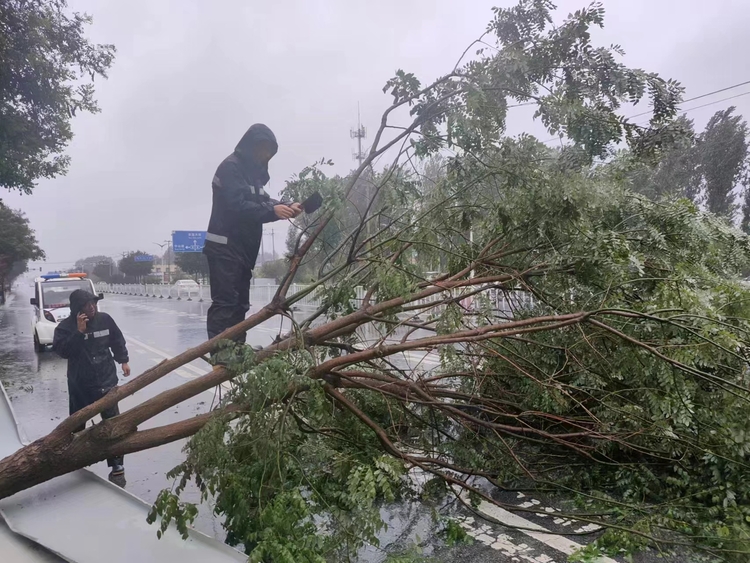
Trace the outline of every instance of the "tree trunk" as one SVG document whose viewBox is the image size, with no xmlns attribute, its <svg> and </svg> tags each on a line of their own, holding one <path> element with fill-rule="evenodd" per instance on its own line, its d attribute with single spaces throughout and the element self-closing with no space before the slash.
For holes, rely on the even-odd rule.
<svg viewBox="0 0 750 563">
<path fill-rule="evenodd" d="M 230 406 L 172 424 L 148 430 L 126 432 L 127 421 L 108 419 L 77 434 L 66 434 L 54 432 L 34 442 L 2 460 L 0 464 L 0 499 L 8 497 L 16 493 L 54 478 L 74 471 L 109 458 L 128 454 L 170 443 L 193 435 L 199 430 L 214 416 L 230 414 L 238 408 L 230 404 Z M 123 434 L 121 438 L 113 439 L 112 436 Z"/>
</svg>

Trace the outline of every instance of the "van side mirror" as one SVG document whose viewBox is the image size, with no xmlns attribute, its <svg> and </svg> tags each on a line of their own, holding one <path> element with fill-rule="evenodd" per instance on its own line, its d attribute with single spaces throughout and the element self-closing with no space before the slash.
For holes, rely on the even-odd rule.
<svg viewBox="0 0 750 563">
<path fill-rule="evenodd" d="M 36 298 L 30 298 L 30 304 L 34 306 L 37 306 L 38 303 Z"/>
<path fill-rule="evenodd" d="M 104 298 L 104 293 L 99 293 L 98 296 L 99 300 L 103 300 Z"/>
</svg>

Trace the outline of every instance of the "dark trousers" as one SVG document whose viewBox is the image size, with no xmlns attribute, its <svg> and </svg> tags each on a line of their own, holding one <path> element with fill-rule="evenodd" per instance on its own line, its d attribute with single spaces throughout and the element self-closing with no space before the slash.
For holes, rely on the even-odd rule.
<svg viewBox="0 0 750 563">
<path fill-rule="evenodd" d="M 250 283 L 253 271 L 240 260 L 227 253 L 207 255 L 209 270 L 212 304 L 207 313 L 207 331 L 209 339 L 214 337 L 231 327 L 243 321 L 250 307 L 249 299 Z M 237 343 L 245 343 L 247 334 L 243 332 L 234 339 Z"/>
<path fill-rule="evenodd" d="M 69 407 L 69 414 L 71 415 L 89 405 L 100 399 L 110 391 L 113 387 L 101 388 L 93 388 L 80 386 L 68 378 Z M 118 405 L 116 404 L 112 407 L 101 412 L 102 419 L 107 419 L 112 418 L 120 414 Z M 123 465 L 123 457 L 120 456 L 112 458 L 108 458 L 107 461 L 108 466 Z M 85 427 L 85 423 L 74 430 L 74 433 L 82 431 Z"/>
</svg>

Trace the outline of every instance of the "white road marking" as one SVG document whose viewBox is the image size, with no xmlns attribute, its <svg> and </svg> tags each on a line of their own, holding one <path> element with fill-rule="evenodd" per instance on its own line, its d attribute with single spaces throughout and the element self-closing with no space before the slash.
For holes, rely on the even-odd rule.
<svg viewBox="0 0 750 563">
<path fill-rule="evenodd" d="M 541 526 L 486 501 L 482 501 L 479 506 L 478 510 L 488 516 L 506 525 L 517 529 L 521 532 L 531 537 L 564 554 L 569 555 L 583 548 L 584 546 L 574 541 L 554 533 Z M 597 563 L 616 563 L 616 561 L 608 557 L 600 557 L 593 560 Z M 465 497 L 469 496 L 465 493 L 461 493 Z"/>
<path fill-rule="evenodd" d="M 175 356 L 165 351 L 153 347 L 131 336 L 126 335 L 126 340 L 131 341 L 137 345 L 161 357 L 158 361 L 159 363 L 163 359 L 170 359 Z M 181 367 L 192 371 L 198 375 L 204 375 L 210 372 L 209 371 L 198 368 L 190 364 L 187 364 Z"/>
<path fill-rule="evenodd" d="M 473 516 L 459 516 L 457 521 L 467 534 L 481 543 L 510 557 L 512 561 L 535 563 L 555 563 L 556 559 L 552 559 L 549 555 L 538 552 L 539 547 L 531 547 L 524 543 L 517 543 L 506 533 L 499 533 L 497 529 L 485 521 L 478 524 Z M 478 512 L 501 524 L 533 538 L 545 546 L 566 555 L 570 555 L 584 546 L 557 534 L 541 526 L 487 502 L 481 502 Z M 411 468 L 407 474 L 416 490 L 420 490 L 429 479 L 427 473 L 417 468 Z M 520 506 L 532 507 L 541 505 L 541 501 L 530 499 Z M 604 557 L 595 559 L 595 563 L 617 563 L 612 559 Z M 455 489 L 461 496 L 468 501 L 468 494 Z M 529 498 L 522 493 L 517 493 L 517 499 Z M 552 509 L 543 508 L 547 513 Z"/>
<path fill-rule="evenodd" d="M 150 346 L 131 336 L 125 335 L 127 341 L 132 341 L 135 345 L 140 346 L 151 352 L 160 356 L 158 359 L 152 359 L 156 364 L 160 363 L 164 359 L 171 359 L 173 356 L 162 350 Z M 206 375 L 209 371 L 198 368 L 189 364 L 187 364 L 175 370 L 178 375 L 184 378 L 193 379 L 198 376 Z M 191 371 L 196 374 L 195 376 L 185 375 L 185 372 L 180 373 L 180 369 L 186 369 Z M 231 386 L 227 381 L 220 384 L 225 390 L 231 390 Z"/>
<path fill-rule="evenodd" d="M 591 523 L 589 523 L 575 530 L 575 533 L 579 533 L 594 532 L 598 531 L 602 529 L 601 526 Z"/>
</svg>

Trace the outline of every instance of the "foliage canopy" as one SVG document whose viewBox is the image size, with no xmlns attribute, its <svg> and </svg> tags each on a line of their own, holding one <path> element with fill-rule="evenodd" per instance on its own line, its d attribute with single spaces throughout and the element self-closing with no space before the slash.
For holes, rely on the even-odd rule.
<svg viewBox="0 0 750 563">
<path fill-rule="evenodd" d="M 616 62 L 620 50 L 592 46 L 588 28 L 602 24 L 603 10 L 597 3 L 552 28 L 549 2 L 529 0 L 509 9 L 498 9 L 474 57 L 426 87 L 412 74 L 401 71 L 384 88 L 394 97 L 366 161 L 350 178 L 328 178 L 321 162 L 303 171 L 287 188 L 287 196 L 299 199 L 319 190 L 328 202 L 327 215 L 299 221 L 299 237 L 290 247 L 290 279 L 310 260 L 315 260 L 322 308 L 299 324 L 264 362 L 247 350 L 233 367 L 235 389 L 224 402 L 242 412 L 215 418 L 189 443 L 186 462 L 173 472 L 185 481 L 194 477 L 225 518 L 230 542 L 243 544 L 252 561 L 325 561 L 351 556 L 365 543 L 376 544 L 381 522 L 378 503 L 414 494 L 413 484 L 403 473 L 418 470 L 434 478 L 432 489 L 465 502 L 496 502 L 483 487 L 530 488 L 571 501 L 569 516 L 606 526 L 599 549 L 617 555 L 650 545 L 684 544 L 699 547 L 722 559 L 741 561 L 746 556 L 750 507 L 746 455 L 750 442 L 746 346 L 750 295 L 738 276 L 750 257 L 748 238 L 686 199 L 655 202 L 630 190 L 620 174 L 594 164 L 624 140 L 632 158 L 651 167 L 686 137 L 686 122 L 674 119 L 681 92 L 679 84 Z M 530 136 L 503 136 L 510 103 L 537 103 L 536 118 L 571 141 L 562 149 L 552 149 Z M 372 204 L 357 222 L 346 218 L 346 203 L 365 174 Z M 618 116 L 620 104 L 646 99 L 655 110 L 646 128 Z M 435 371 L 407 365 L 399 354 L 410 350 L 437 351 L 442 365 Z M 151 515 L 186 520 L 172 492 L 164 492 Z M 388 137 L 391 113 L 408 106 L 411 119 Z M 368 166 L 387 151 L 398 153 L 392 165 L 378 173 Z M 445 266 L 437 280 L 426 279 L 425 263 Z M 425 162 L 443 166 L 427 179 Z"/>
<path fill-rule="evenodd" d="M 158 395 L 70 440 L 72 430 L 102 409 L 226 343 L 214 339 L 153 368 L 62 423 L 50 436 L 0 462 L 0 498 L 22 488 L 40 463 L 63 472 L 108 455 L 131 452 L 192 435 L 184 462 L 172 472 L 176 488 L 161 493 L 149 518 L 184 530 L 198 509 L 179 497 L 191 478 L 213 502 L 233 544 L 242 545 L 253 562 L 318 562 L 354 558 L 364 544 L 377 544 L 382 503 L 420 494 L 411 478 L 416 471 L 431 479 L 421 493 L 470 505 L 496 502 L 488 488 L 523 488 L 560 499 L 566 517 L 601 525 L 608 529 L 592 549 L 620 555 L 648 546 L 697 548 L 722 561 L 745 562 L 748 556 L 750 415 L 747 347 L 750 294 L 739 275 L 750 259 L 749 237 L 685 199 L 654 201 L 632 191 L 618 168 L 600 165 L 624 141 L 636 162 L 654 165 L 685 138 L 686 124 L 675 119 L 681 85 L 619 63 L 620 49 L 594 46 L 590 29 L 603 24 L 601 4 L 582 9 L 554 27 L 549 0 L 522 0 L 516 7 L 496 9 L 486 32 L 445 75 L 426 85 L 411 73 L 399 71 L 384 89 L 393 97 L 362 166 L 347 178 L 327 177 L 324 160 L 302 171 L 287 187 L 285 197 L 299 201 L 318 190 L 328 203 L 320 212 L 299 222 L 298 238 L 290 245 L 289 268 L 273 301 L 221 336 L 228 338 L 277 316 L 291 317 L 292 307 L 306 295 L 316 293 L 323 306 L 294 320 L 294 329 L 263 350 L 237 349 L 234 362 Z M 174 405 L 228 380 L 233 388 L 212 412 L 166 426 L 138 430 L 138 426 Z M 536 103 L 536 116 L 550 131 L 570 141 L 554 150 L 530 135 L 506 136 L 507 111 L 518 104 Z M 617 112 L 626 103 L 645 103 L 654 110 L 647 126 L 636 125 Z M 297 295 L 287 295 L 295 277 L 314 259 L 314 283 Z M 407 363 L 406 353 L 439 355 L 438 369 Z M 446 537 L 457 538 L 456 525 L 441 519 Z M 393 163 L 381 170 L 371 168 L 381 156 Z M 365 206 L 356 186 L 367 181 Z M 439 272 L 426 273 L 425 264 L 439 264 Z M 355 207 L 359 221 L 344 215 Z"/>
<path fill-rule="evenodd" d="M 93 83 L 96 76 L 106 77 L 106 73 L 113 61 L 115 49 L 112 45 L 94 45 L 84 35 L 85 26 L 92 22 L 86 14 L 68 13 L 66 0 L 4 0 L 0 5 L 0 186 L 30 194 L 38 178 L 50 178 L 66 173 L 70 159 L 62 153 L 72 138 L 70 120 L 78 111 L 97 112 Z"/>
</svg>

